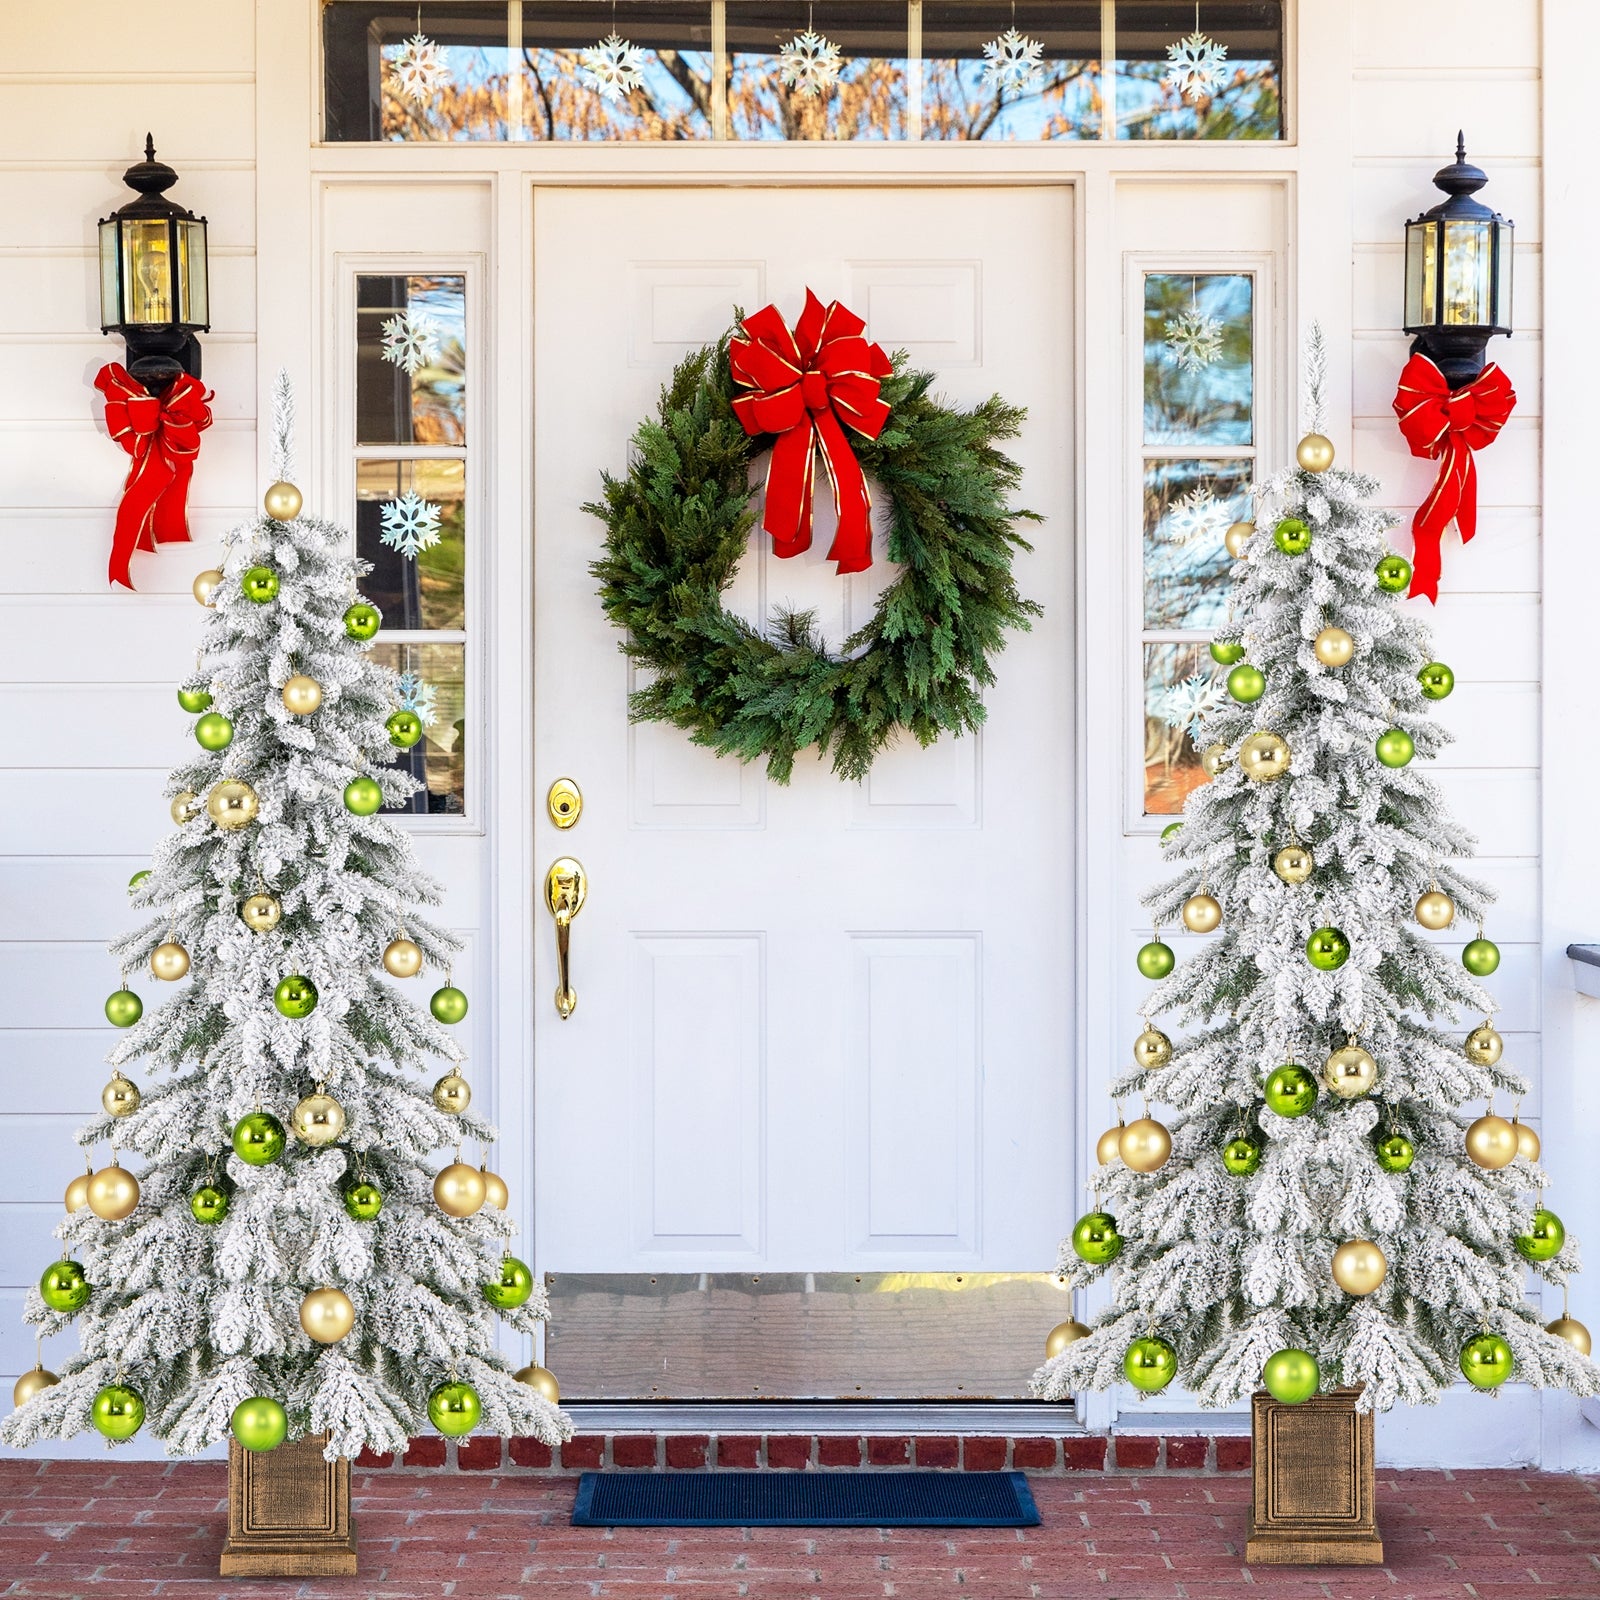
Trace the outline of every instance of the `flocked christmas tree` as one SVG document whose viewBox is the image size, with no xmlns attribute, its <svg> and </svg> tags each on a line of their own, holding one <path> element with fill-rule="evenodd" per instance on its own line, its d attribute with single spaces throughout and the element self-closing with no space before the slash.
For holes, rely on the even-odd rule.
<svg viewBox="0 0 1600 1600">
<path fill-rule="evenodd" d="M 210 607 L 194 677 L 177 691 L 203 752 L 169 779 L 175 829 L 129 888 L 145 922 L 112 947 L 126 980 L 105 1006 L 110 1022 L 128 1030 L 111 1053 L 104 1114 L 77 1135 L 87 1153 L 110 1147 L 109 1163 L 69 1186 L 60 1255 L 28 1297 L 26 1316 L 49 1336 L 75 1325 L 81 1348 L 56 1377 L 40 1369 L 24 1376 L 0 1437 L 13 1446 L 96 1428 L 115 1441 L 148 1427 L 176 1454 L 195 1452 L 232 1432 L 249 1449 L 325 1432 L 329 1457 L 400 1448 L 429 1421 L 450 1435 L 485 1427 L 555 1442 L 570 1432 L 544 1368 L 513 1371 L 497 1347 L 497 1318 L 529 1335 L 547 1311 L 543 1291 L 505 1244 L 514 1231 L 503 1181 L 460 1158 L 463 1141 L 492 1142 L 495 1130 L 470 1111 L 464 1057 L 447 1026 L 465 1018 L 468 1000 L 448 977 L 455 937 L 413 913 L 441 891 L 419 868 L 408 836 L 379 809 L 408 797 L 417 783 L 391 763 L 422 734 L 416 714 L 396 707 L 396 677 L 367 655 L 381 616 L 356 593 L 361 564 L 339 526 L 300 515 L 301 494 L 284 480 L 268 489 L 265 515 L 228 536 L 225 566 L 196 580 L 196 596 Z M 287 478 L 291 399 L 281 376 L 274 406 L 279 478 Z M 147 1011 L 127 982 L 138 969 L 183 986 Z M 428 1015 L 392 980 L 439 975 Z"/>
<path fill-rule="evenodd" d="M 1228 530 L 1237 623 L 1211 646 L 1229 692 L 1202 727 L 1211 782 L 1194 792 L 1162 848 L 1183 870 L 1145 897 L 1157 934 L 1138 954 L 1139 971 L 1153 980 L 1129 1069 L 1111 1085 L 1114 1097 L 1143 1097 L 1145 1114 L 1100 1138 L 1093 1208 L 1062 1246 L 1061 1267 L 1078 1286 L 1113 1273 L 1113 1297 L 1092 1330 L 1073 1320 L 1054 1330 L 1033 1388 L 1045 1399 L 1128 1380 L 1147 1394 L 1177 1380 L 1208 1405 L 1227 1405 L 1262 1386 L 1288 1403 L 1343 1385 L 1360 1385 L 1362 1410 L 1431 1400 L 1462 1373 L 1482 1390 L 1515 1379 L 1592 1394 L 1600 1390 L 1586 1329 L 1567 1314 L 1544 1327 L 1528 1292 L 1528 1272 L 1559 1285 L 1577 1268 L 1576 1246 L 1544 1202 L 1536 1132 L 1504 1115 L 1528 1089 L 1503 1056 L 1487 979 L 1500 955 L 1481 930 L 1491 894 L 1455 865 L 1474 850 L 1422 767 L 1449 742 L 1431 704 L 1451 693 L 1453 673 L 1432 658 L 1426 628 L 1400 607 L 1410 564 L 1385 547 L 1392 517 L 1370 503 L 1376 481 L 1335 467 L 1321 418 L 1324 350 L 1313 330 L 1306 373 L 1311 427 L 1291 468 L 1261 487 L 1258 520 Z M 1159 931 L 1174 919 L 1207 939 L 1180 965 Z M 1462 926 L 1477 933 L 1459 952 L 1427 935 Z M 1151 1018 L 1174 1015 L 1188 1036 L 1170 1040 Z M 1460 1014 L 1485 1020 L 1458 1032 Z"/>
</svg>

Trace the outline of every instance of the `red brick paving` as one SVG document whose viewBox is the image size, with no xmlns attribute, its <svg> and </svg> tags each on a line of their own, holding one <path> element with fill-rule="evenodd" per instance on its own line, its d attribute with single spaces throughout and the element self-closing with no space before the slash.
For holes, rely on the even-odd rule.
<svg viewBox="0 0 1600 1600">
<path fill-rule="evenodd" d="M 1055 1476 L 1032 1480 L 1045 1525 L 1023 1530 L 575 1529 L 569 1523 L 575 1478 L 466 1473 L 355 1472 L 361 1574 L 357 1579 L 222 1583 L 215 1570 L 226 1522 L 226 1468 L 220 1463 L 0 1461 L 0 1596 L 47 1600 L 492 1600 L 522 1595 L 552 1600 L 872 1600 L 1241 1600 L 1517 1600 L 1600 1600 L 1600 1479 L 1513 1472 L 1379 1473 L 1379 1515 L 1389 1560 L 1385 1569 L 1246 1568 L 1241 1560 L 1249 1483 L 1243 1476 Z"/>
</svg>

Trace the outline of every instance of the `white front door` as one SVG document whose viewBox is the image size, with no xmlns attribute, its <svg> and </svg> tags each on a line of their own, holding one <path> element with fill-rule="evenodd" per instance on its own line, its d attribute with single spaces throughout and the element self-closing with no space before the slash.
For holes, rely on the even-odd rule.
<svg viewBox="0 0 1600 1600">
<path fill-rule="evenodd" d="M 539 189 L 535 197 L 534 821 L 537 869 L 568 853 L 587 869 L 588 899 L 571 932 L 576 1014 L 557 1019 L 554 927 L 540 904 L 535 975 L 536 1259 L 541 1271 L 565 1273 L 1041 1271 L 1072 1213 L 1073 524 L 1070 191 L 1063 188 Z M 936 394 L 962 405 L 997 392 L 1029 410 L 1015 453 L 1026 468 L 1021 502 L 1043 515 L 1016 577 L 1046 614 L 1000 656 L 981 735 L 893 749 L 858 786 L 803 757 L 788 788 L 694 746 L 675 728 L 627 723 L 630 672 L 588 574 L 603 532 L 578 506 L 599 496 L 601 469 L 624 470 L 629 440 L 678 358 L 772 300 L 792 323 L 808 286 L 864 316 L 869 337 L 937 374 Z M 841 580 L 826 560 L 831 504 L 823 491 L 812 554 L 778 562 L 758 528 L 728 602 L 754 620 L 780 603 L 815 609 L 832 642 L 867 616 L 886 573 L 880 535 L 871 571 Z M 561 833 L 544 816 L 544 792 L 558 775 L 576 780 L 584 799 L 579 825 Z"/>
</svg>

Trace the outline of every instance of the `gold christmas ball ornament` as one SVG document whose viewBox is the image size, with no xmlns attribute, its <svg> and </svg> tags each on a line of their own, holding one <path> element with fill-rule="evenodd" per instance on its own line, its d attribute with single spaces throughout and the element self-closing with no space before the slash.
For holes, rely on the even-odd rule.
<svg viewBox="0 0 1600 1600">
<path fill-rule="evenodd" d="M 224 580 L 224 575 L 219 569 L 206 569 L 197 575 L 193 581 L 192 590 L 195 599 L 202 605 L 211 606 L 215 592 Z"/>
<path fill-rule="evenodd" d="M 93 1175 L 93 1170 L 86 1157 L 86 1171 L 70 1181 L 65 1190 L 64 1201 L 66 1211 L 70 1215 L 88 1204 L 88 1188 Z"/>
<path fill-rule="evenodd" d="M 1120 1159 L 1120 1140 L 1125 1124 L 1120 1121 L 1116 1125 L 1106 1130 L 1097 1141 L 1096 1150 L 1097 1162 L 1102 1166 L 1108 1165 L 1113 1161 Z"/>
<path fill-rule="evenodd" d="M 91 1211 L 104 1220 L 120 1220 L 130 1215 L 138 1205 L 140 1197 L 140 1187 L 135 1177 L 120 1166 L 113 1157 L 113 1163 L 90 1177 L 87 1188 L 87 1202 Z"/>
<path fill-rule="evenodd" d="M 282 703 L 290 713 L 299 716 L 305 716 L 313 713 L 321 706 L 323 699 L 323 689 L 318 681 L 304 674 L 296 674 L 286 681 L 281 692 Z"/>
<path fill-rule="evenodd" d="M 419 946 L 409 938 L 401 937 L 390 942 L 383 952 L 382 961 L 385 968 L 390 974 L 399 978 L 410 978 L 419 974 L 423 965 L 423 954 Z"/>
<path fill-rule="evenodd" d="M 440 1209 L 452 1217 L 463 1218 L 475 1214 L 485 1203 L 487 1196 L 487 1186 L 482 1172 L 458 1160 L 448 1165 L 437 1174 L 433 1187 L 434 1198 Z"/>
<path fill-rule="evenodd" d="M 1340 1245 L 1332 1257 L 1332 1274 L 1339 1287 L 1352 1296 L 1363 1296 L 1373 1293 L 1384 1281 L 1387 1274 L 1387 1260 L 1382 1250 L 1373 1241 L 1353 1240 Z"/>
<path fill-rule="evenodd" d="M 1330 668 L 1340 668 L 1347 665 L 1354 656 L 1354 642 L 1352 636 L 1340 627 L 1328 626 L 1320 631 L 1313 642 L 1313 653 L 1321 664 Z"/>
<path fill-rule="evenodd" d="M 298 1102 L 291 1117 L 294 1135 L 304 1144 L 315 1147 L 333 1143 L 342 1135 L 346 1126 L 346 1115 L 340 1103 L 319 1084 L 314 1092 Z"/>
<path fill-rule="evenodd" d="M 137 1086 L 117 1071 L 103 1089 L 101 1099 L 103 1108 L 108 1115 L 119 1118 L 128 1116 L 138 1109 L 141 1102 L 141 1093 Z"/>
<path fill-rule="evenodd" d="M 1576 1319 L 1564 1314 L 1546 1326 L 1545 1331 L 1567 1342 L 1581 1355 L 1587 1357 L 1592 1354 L 1592 1343 L 1590 1334 L 1586 1326 Z"/>
<path fill-rule="evenodd" d="M 199 799 L 193 792 L 185 790 L 174 796 L 169 805 L 169 813 L 173 822 L 181 826 L 196 817 L 201 809 Z"/>
<path fill-rule="evenodd" d="M 292 522 L 299 514 L 303 504 L 303 497 L 297 487 L 291 483 L 280 480 L 270 485 L 263 498 L 263 507 L 269 517 L 280 523 Z"/>
<path fill-rule="evenodd" d="M 1491 1113 L 1477 1119 L 1466 1129 L 1465 1146 L 1469 1158 L 1477 1165 L 1488 1170 L 1498 1170 L 1508 1165 L 1518 1154 L 1518 1143 L 1516 1130 L 1512 1123 L 1497 1115 Z"/>
<path fill-rule="evenodd" d="M 498 1174 L 491 1171 L 484 1166 L 480 1166 L 480 1172 L 485 1185 L 485 1205 L 504 1212 L 509 1207 L 509 1191 L 504 1181 Z"/>
<path fill-rule="evenodd" d="M 1311 851 L 1300 844 L 1291 844 L 1280 849 L 1273 858 L 1273 870 L 1282 881 L 1291 885 L 1298 885 L 1311 877 L 1315 864 Z"/>
<path fill-rule="evenodd" d="M 230 779 L 217 783 L 209 792 L 206 799 L 206 812 L 213 823 L 226 830 L 235 830 L 247 826 L 259 813 L 259 798 L 252 786 L 242 780 Z"/>
<path fill-rule="evenodd" d="M 59 1377 L 36 1364 L 35 1368 L 21 1375 L 15 1383 L 13 1393 L 14 1407 L 19 1409 L 37 1394 L 59 1383 Z"/>
<path fill-rule="evenodd" d="M 155 978 L 165 981 L 178 981 L 187 975 L 191 965 L 188 953 L 181 944 L 173 940 L 168 940 L 157 946 L 150 957 L 150 970 Z"/>
<path fill-rule="evenodd" d="M 1454 921 L 1456 908 L 1450 896 L 1434 887 L 1419 897 L 1414 908 L 1415 918 L 1419 925 L 1432 931 L 1439 931 L 1449 928 Z"/>
<path fill-rule="evenodd" d="M 1503 1039 L 1492 1025 L 1487 1021 L 1467 1035 L 1465 1043 L 1465 1053 L 1470 1061 L 1480 1066 L 1493 1066 L 1500 1060 L 1503 1052 Z"/>
<path fill-rule="evenodd" d="M 1222 743 L 1214 743 L 1206 747 L 1201 757 L 1201 765 L 1210 777 L 1217 777 L 1227 765 L 1227 749 Z"/>
<path fill-rule="evenodd" d="M 436 1107 L 443 1112 L 457 1114 L 465 1112 L 470 1104 L 471 1090 L 466 1079 L 453 1071 L 438 1079 L 433 1088 L 431 1096 Z"/>
<path fill-rule="evenodd" d="M 1219 901 L 1208 893 L 1197 893 L 1185 901 L 1181 910 L 1181 919 L 1188 930 L 1200 934 L 1210 933 L 1220 925 L 1222 918 L 1222 908 Z"/>
<path fill-rule="evenodd" d="M 1156 1070 L 1166 1065 L 1172 1059 L 1172 1048 L 1169 1038 L 1159 1030 L 1148 1027 L 1137 1036 L 1133 1046 L 1133 1056 L 1135 1065 L 1146 1071 Z"/>
<path fill-rule="evenodd" d="M 1541 1142 L 1538 1134 L 1532 1127 L 1513 1117 L 1512 1121 L 1516 1136 L 1518 1154 L 1532 1163 L 1537 1163 L 1541 1153 Z"/>
<path fill-rule="evenodd" d="M 247 898 L 240 907 L 240 919 L 255 932 L 269 932 L 277 926 L 281 918 L 282 912 L 281 902 L 269 893 L 261 892 Z"/>
<path fill-rule="evenodd" d="M 1123 1129 L 1119 1143 L 1119 1152 L 1125 1165 L 1135 1172 L 1151 1173 L 1162 1167 L 1171 1155 L 1172 1141 L 1169 1131 L 1158 1120 L 1145 1116 L 1130 1123 Z"/>
<path fill-rule="evenodd" d="M 1255 782 L 1265 782 L 1275 780 L 1288 772 L 1291 761 L 1291 753 L 1287 742 L 1278 734 L 1270 732 L 1258 732 L 1245 741 L 1241 748 L 1237 763 L 1247 778 Z"/>
<path fill-rule="evenodd" d="M 1045 1354 L 1047 1361 L 1063 1353 L 1071 1345 L 1088 1336 L 1091 1330 L 1084 1324 L 1073 1318 L 1059 1324 L 1050 1331 L 1045 1342 Z"/>
<path fill-rule="evenodd" d="M 1255 524 L 1250 521 L 1237 521 L 1229 526 L 1224 536 L 1224 546 L 1229 556 L 1236 560 L 1240 558 L 1248 541 L 1255 531 Z"/>
<path fill-rule="evenodd" d="M 344 1292 L 336 1288 L 326 1287 L 306 1293 L 298 1313 L 301 1327 L 312 1340 L 320 1344 L 332 1344 L 344 1338 L 354 1326 L 355 1316 L 353 1304 Z"/>
<path fill-rule="evenodd" d="M 517 1371 L 514 1375 L 516 1381 L 529 1387 L 539 1394 L 553 1406 L 559 1404 L 559 1386 L 555 1377 L 549 1370 L 535 1363 Z"/>
<path fill-rule="evenodd" d="M 1296 449 L 1297 462 L 1302 469 L 1311 473 L 1320 473 L 1330 469 L 1334 460 L 1334 448 L 1330 440 L 1319 433 L 1309 433 L 1300 440 Z"/>
<path fill-rule="evenodd" d="M 1353 1042 L 1329 1055 L 1325 1062 L 1323 1072 L 1324 1083 L 1337 1096 L 1344 1099 L 1352 1099 L 1368 1093 L 1377 1079 L 1377 1063 L 1370 1053 Z"/>
</svg>

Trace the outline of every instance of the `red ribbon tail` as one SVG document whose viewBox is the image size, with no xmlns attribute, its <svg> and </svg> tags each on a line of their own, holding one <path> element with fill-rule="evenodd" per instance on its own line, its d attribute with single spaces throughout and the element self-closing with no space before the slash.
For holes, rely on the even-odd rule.
<svg viewBox="0 0 1600 1600">
<path fill-rule="evenodd" d="M 808 420 L 776 437 L 768 466 L 763 527 L 772 538 L 775 555 L 785 560 L 809 550 L 812 537 L 812 502 L 814 463 L 813 429 Z"/>
<path fill-rule="evenodd" d="M 870 493 L 860 465 L 838 421 L 831 411 L 817 416 L 816 425 L 825 467 L 831 482 L 838 516 L 837 530 L 827 558 L 836 561 L 839 575 L 866 570 L 871 564 Z"/>
<path fill-rule="evenodd" d="M 1471 540 L 1476 532 L 1477 502 L 1477 476 L 1474 455 L 1470 448 L 1464 448 L 1458 506 L 1455 513 L 1455 519 L 1463 544 Z"/>
<path fill-rule="evenodd" d="M 182 456 L 171 463 L 172 476 L 167 488 L 157 497 L 146 531 L 153 532 L 155 543 L 189 542 L 191 538 L 187 520 L 187 496 L 194 465 L 194 457 Z M 153 549 L 154 545 L 143 546 Z"/>
<path fill-rule="evenodd" d="M 1424 527 L 1420 510 L 1413 519 L 1413 574 L 1407 597 L 1424 596 L 1436 605 L 1439 580 L 1442 568 L 1441 543 L 1441 529 Z"/>
<path fill-rule="evenodd" d="M 172 467 L 155 452 L 149 452 L 133 469 L 118 508 L 109 567 L 109 579 L 132 590 L 130 567 L 132 554 L 136 548 L 155 549 L 151 529 L 156 506 L 173 478 Z"/>
</svg>

